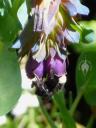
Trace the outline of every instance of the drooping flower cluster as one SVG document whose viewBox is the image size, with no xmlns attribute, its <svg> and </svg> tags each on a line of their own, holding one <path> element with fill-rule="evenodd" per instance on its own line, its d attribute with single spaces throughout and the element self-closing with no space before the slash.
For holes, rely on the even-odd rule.
<svg viewBox="0 0 96 128">
<path fill-rule="evenodd" d="M 89 11 L 89 9 L 80 3 L 80 0 L 34 0 L 29 4 L 32 4 L 32 9 L 30 13 L 30 17 L 28 22 L 21 34 L 20 37 L 20 47 L 19 54 L 22 58 L 25 54 L 28 54 L 28 60 L 26 64 L 26 72 L 27 76 L 31 79 L 35 76 L 36 80 L 34 83 L 36 86 L 37 90 L 39 90 L 40 94 L 44 94 L 48 95 L 52 93 L 56 88 L 60 88 L 62 84 L 64 85 L 66 77 L 65 78 L 66 72 L 66 64 L 67 52 L 66 48 L 67 42 L 66 44 L 66 39 L 70 42 L 74 42 L 78 43 L 79 42 L 80 34 L 72 28 L 72 25 L 76 25 L 75 22 L 74 17 L 78 14 L 88 15 Z M 15 48 L 16 44 L 12 46 Z M 47 82 L 50 81 L 52 82 Z"/>
</svg>

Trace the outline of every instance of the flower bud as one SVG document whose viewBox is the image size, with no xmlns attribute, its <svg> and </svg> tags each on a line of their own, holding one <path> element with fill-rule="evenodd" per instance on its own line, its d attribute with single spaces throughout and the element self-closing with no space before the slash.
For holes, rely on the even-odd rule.
<svg viewBox="0 0 96 128">
<path fill-rule="evenodd" d="M 46 60 L 46 69 L 48 73 L 49 71 L 49 74 L 53 72 L 54 74 L 55 75 L 59 77 L 61 77 L 64 73 L 65 75 L 66 69 L 66 64 L 65 60 L 62 60 L 56 52 L 56 55 L 55 52 L 54 52 L 53 53 L 51 48 L 51 56 Z M 53 56 L 54 53 L 55 55 Z M 54 50 L 53 48 L 53 52 Z"/>
</svg>

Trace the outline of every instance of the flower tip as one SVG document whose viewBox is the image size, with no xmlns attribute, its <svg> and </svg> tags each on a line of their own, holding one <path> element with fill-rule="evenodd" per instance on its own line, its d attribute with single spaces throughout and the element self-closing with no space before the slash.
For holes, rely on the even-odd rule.
<svg viewBox="0 0 96 128">
<path fill-rule="evenodd" d="M 89 8 L 83 5 L 82 6 L 80 10 L 78 8 L 79 13 L 83 15 L 88 15 L 90 12 Z"/>
<path fill-rule="evenodd" d="M 19 49 L 21 47 L 21 43 L 20 40 L 17 40 L 12 46 L 11 48 L 15 49 Z"/>
</svg>

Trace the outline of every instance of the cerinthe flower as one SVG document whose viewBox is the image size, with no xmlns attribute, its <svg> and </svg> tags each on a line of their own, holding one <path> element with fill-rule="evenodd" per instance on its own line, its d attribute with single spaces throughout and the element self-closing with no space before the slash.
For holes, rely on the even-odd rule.
<svg viewBox="0 0 96 128">
<path fill-rule="evenodd" d="M 60 78 L 64 78 L 65 80 L 66 72 L 66 61 L 67 55 L 66 44 L 65 40 L 66 38 L 69 42 L 78 43 L 79 43 L 80 34 L 79 31 L 74 30 L 74 27 L 71 26 L 77 25 L 74 18 L 77 14 L 88 15 L 89 11 L 89 9 L 80 3 L 80 0 L 33 0 L 31 4 L 32 4 L 32 8 L 30 13 L 30 17 L 27 24 L 26 25 L 20 36 L 20 40 L 16 42 L 13 46 L 13 48 L 19 48 L 19 56 L 22 58 L 26 53 L 28 56 L 28 60 L 26 64 L 26 72 L 27 76 L 31 79 L 35 76 L 37 80 L 36 87 L 37 89 L 42 90 L 41 92 L 49 93 L 49 86 L 51 86 L 47 84 L 48 79 L 55 79 L 56 76 L 57 82 L 53 90 L 51 91 L 54 91 L 55 87 L 59 84 L 59 78 L 61 83 L 62 83 Z"/>
</svg>

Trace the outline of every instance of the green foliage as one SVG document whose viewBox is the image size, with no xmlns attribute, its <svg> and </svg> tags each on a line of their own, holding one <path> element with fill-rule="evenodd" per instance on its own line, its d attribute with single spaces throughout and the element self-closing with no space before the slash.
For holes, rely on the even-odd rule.
<svg viewBox="0 0 96 128">
<path fill-rule="evenodd" d="M 74 44 L 76 45 L 72 44 L 68 47 L 71 49 L 71 50 L 77 52 L 75 53 L 90 52 L 96 52 L 96 21 L 94 20 L 90 21 L 82 21 L 80 22 L 76 25 L 71 25 L 73 29 L 74 29 L 79 32 L 80 32 L 80 40 L 79 44 Z"/>
<path fill-rule="evenodd" d="M 17 13 L 18 9 L 22 3 L 24 1 L 19 1 L 15 0 L 11 1 L 11 3 L 7 0 L 1 0 L 0 3 L 0 9 L 3 9 L 2 16 L 0 12 L 0 115 L 2 115 L 7 113 L 12 110 L 12 109 L 17 102 L 19 97 L 20 97 L 21 91 L 21 79 L 20 68 L 18 63 L 18 59 L 16 53 L 16 52 L 11 51 L 8 49 L 12 44 L 14 40 L 17 37 L 18 33 L 19 29 L 20 31 L 21 26 L 17 17 Z"/>
<path fill-rule="evenodd" d="M 75 122 L 73 118 L 71 118 L 70 114 L 69 114 L 67 109 L 66 108 L 64 99 L 64 95 L 62 94 L 65 94 L 61 91 L 59 92 L 58 92 L 54 95 L 54 99 L 57 106 L 59 108 L 60 114 L 61 117 L 63 122 L 64 128 L 76 128 Z M 70 122 L 70 123 L 69 124 L 69 122 Z"/>
<path fill-rule="evenodd" d="M 0 17 L 0 40 L 3 40 L 1 41 L 6 43 L 6 45 L 10 46 L 16 37 L 20 28 L 20 25 L 16 17 L 11 16 L 13 15 L 8 14 L 8 15 L 3 16 L 5 17 Z"/>
<path fill-rule="evenodd" d="M 96 61 L 95 57 L 96 53 L 96 21 L 87 21 L 89 22 L 84 21 L 77 24 L 75 22 L 70 16 L 64 9 L 64 8 L 61 4 L 59 10 L 61 12 L 61 16 L 65 23 L 67 28 L 78 31 L 80 34 L 80 42 L 79 44 L 71 45 L 70 47 L 75 51 L 80 53 L 80 55 L 79 59 L 77 63 L 76 74 L 77 96 L 76 99 L 73 104 L 73 108 L 71 105 L 70 111 L 67 110 L 64 98 L 63 92 L 57 92 L 54 96 L 54 100 L 56 105 L 59 110 L 59 117 L 62 121 L 63 124 L 65 128 L 76 128 L 74 119 L 70 116 L 75 114 L 74 113 L 82 95 L 84 95 L 84 97 L 88 104 L 92 106 L 96 105 L 96 77 Z M 21 78 L 20 69 L 16 52 L 12 51 L 9 50 L 9 47 L 13 44 L 14 40 L 18 37 L 18 34 L 21 28 L 21 25 L 19 19 L 18 21 L 17 13 L 19 8 L 25 0 L 0 0 L 0 115 L 2 115 L 8 113 L 14 106 L 18 100 L 21 94 Z M 20 37 L 20 40 L 22 44 L 23 49 L 21 53 L 19 53 L 23 56 L 27 53 L 34 44 L 38 41 L 39 37 L 39 33 L 34 33 L 32 27 L 33 29 L 33 24 L 34 16 L 33 16 L 26 25 Z M 49 114 L 44 107 L 41 101 L 40 102 L 41 108 L 48 122 L 52 128 L 56 128 L 57 127 L 55 123 L 52 119 Z M 56 38 L 56 34 L 55 31 L 59 29 L 57 28 L 62 26 L 62 20 L 58 19 L 58 23 L 56 27 L 52 36 Z M 26 0 L 28 14 L 29 14 L 31 9 L 31 5 L 30 0 Z M 34 124 L 28 124 L 28 118 L 24 117 L 24 121 L 25 123 L 26 121 L 29 127 L 33 125 Z M 32 110 L 31 113 L 28 117 L 31 115 L 31 118 L 33 118 L 32 115 L 34 114 Z M 37 128 L 39 128 L 38 125 Z"/>
<path fill-rule="evenodd" d="M 78 93 L 79 93 L 80 88 L 83 87 L 84 87 L 84 96 L 87 102 L 91 105 L 96 105 L 96 98 L 95 100 L 96 96 L 96 77 L 95 79 L 96 73 L 96 65 L 95 67 L 96 63 L 96 59 L 95 58 L 96 52 L 90 53 L 92 52 L 88 52 L 86 53 L 82 53 L 79 58 L 77 65 L 76 74 L 76 82 Z"/>
<path fill-rule="evenodd" d="M 86 21 L 81 21 L 80 24 L 83 29 L 82 30 L 81 37 L 82 35 L 81 42 L 88 43 L 86 44 L 91 43 L 92 43 L 96 41 L 96 35 L 95 37 L 96 33 L 96 26 L 95 28 L 96 24 L 96 21 L 88 21 L 90 22 Z"/>
<path fill-rule="evenodd" d="M 55 124 L 51 118 L 46 110 L 43 105 L 42 100 L 38 97 L 41 109 L 42 109 L 42 111 L 46 118 L 51 128 L 57 128 Z"/>
<path fill-rule="evenodd" d="M 14 42 L 14 39 L 17 37 L 18 33 L 19 29 L 20 31 L 21 26 L 17 17 L 17 12 L 19 8 L 23 1 L 17 1 L 13 0 L 11 4 L 13 5 L 10 5 L 9 1 L 5 0 L 7 1 L 2 0 L 1 3 L 1 4 L 0 8 L 4 10 L 3 14 L 1 15 L 0 16 L 0 41 L 1 39 L 4 43 L 8 43 L 9 46 L 9 42 L 11 45 L 13 40 Z"/>
<path fill-rule="evenodd" d="M 0 45 L 1 46 L 0 55 L 0 115 L 2 115 L 8 112 L 13 108 L 17 101 L 20 96 L 21 92 L 21 86 L 20 88 L 21 83 L 21 79 L 19 65 L 17 61 L 16 53 L 15 52 L 11 52 L 6 48 L 5 47 Z"/>
</svg>

